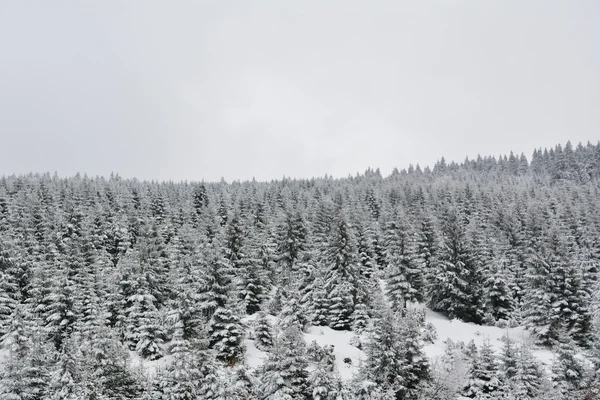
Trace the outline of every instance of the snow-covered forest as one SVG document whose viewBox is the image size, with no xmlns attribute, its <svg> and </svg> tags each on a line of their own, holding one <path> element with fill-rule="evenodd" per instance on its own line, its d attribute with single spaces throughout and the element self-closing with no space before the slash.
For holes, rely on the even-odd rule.
<svg viewBox="0 0 600 400">
<path fill-rule="evenodd" d="M 376 169 L 349 178 L 205 183 L 144 182 L 132 179 L 77 176 L 65 179 L 47 174 L 1 177 L 0 191 L 0 399 L 278 399 L 582 399 L 597 399 L 600 386 L 600 299 L 597 279 L 600 260 L 600 144 L 565 144 L 526 155 L 477 158 L 459 164 L 440 161 L 430 169 L 416 166 L 384 176 Z M 450 326 L 462 340 L 448 338 Z M 503 331 L 500 338 L 485 334 Z"/>
</svg>

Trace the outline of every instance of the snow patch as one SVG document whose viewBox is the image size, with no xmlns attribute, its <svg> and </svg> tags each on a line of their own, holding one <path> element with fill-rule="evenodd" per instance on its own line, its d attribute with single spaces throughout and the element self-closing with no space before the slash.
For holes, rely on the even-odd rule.
<svg viewBox="0 0 600 400">
<path fill-rule="evenodd" d="M 254 340 L 245 339 L 244 343 L 246 348 L 246 363 L 249 368 L 255 369 L 259 367 L 263 364 L 268 355 L 269 354 L 257 348 Z"/>
<path fill-rule="evenodd" d="M 314 340 L 322 347 L 329 345 L 333 346 L 333 353 L 335 356 L 336 368 L 343 380 L 350 380 L 359 369 L 361 362 L 366 359 L 365 353 L 349 343 L 353 337 L 357 334 L 351 331 L 338 331 L 334 330 L 329 327 L 317 326 L 311 326 L 304 335 L 305 341 L 309 344 Z M 343 362 L 347 358 L 351 359 L 351 363 Z"/>
<path fill-rule="evenodd" d="M 493 326 L 478 325 L 473 323 L 466 323 L 457 319 L 450 319 L 439 313 L 433 311 L 421 304 L 411 304 L 410 307 L 425 310 L 426 322 L 431 323 L 436 329 L 439 338 L 434 343 L 424 346 L 424 350 L 430 359 L 434 359 L 443 355 L 445 350 L 445 342 L 448 338 L 455 342 L 461 341 L 466 344 L 473 340 L 478 347 L 482 345 L 484 340 L 488 340 L 496 352 L 500 351 L 503 343 L 501 339 L 503 336 L 507 336 L 516 343 L 532 343 L 532 339 L 529 333 L 521 326 L 510 328 L 501 328 Z M 547 349 L 538 348 L 534 347 L 533 353 L 538 359 L 542 363 L 547 367 L 551 366 L 554 355 L 553 352 Z"/>
</svg>

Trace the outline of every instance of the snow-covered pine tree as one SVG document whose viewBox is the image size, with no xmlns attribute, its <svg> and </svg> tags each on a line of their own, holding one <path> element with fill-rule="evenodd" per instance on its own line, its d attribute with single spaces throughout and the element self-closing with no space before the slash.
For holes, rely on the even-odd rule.
<svg viewBox="0 0 600 400">
<path fill-rule="evenodd" d="M 152 360 L 160 359 L 164 354 L 160 344 L 163 340 L 163 332 L 159 322 L 159 315 L 155 304 L 156 300 L 149 290 L 143 274 L 139 279 L 136 286 L 135 293 L 127 299 L 128 308 L 126 310 L 127 320 L 126 337 L 130 349 L 135 350 L 140 356 Z"/>
<path fill-rule="evenodd" d="M 217 309 L 224 307 L 228 299 L 229 293 L 230 280 L 228 276 L 228 266 L 225 260 L 213 245 L 208 245 L 203 250 L 204 256 L 202 262 L 201 270 L 202 278 L 199 285 L 199 305 L 207 321 L 210 319 Z"/>
<path fill-rule="evenodd" d="M 243 343 L 244 335 L 243 326 L 239 317 L 235 313 L 231 306 L 225 304 L 225 307 L 220 307 L 216 309 L 209 322 L 208 331 L 210 347 L 216 351 L 216 359 L 224 363 L 229 366 L 233 366 L 242 361 L 245 351 L 245 347 Z"/>
<path fill-rule="evenodd" d="M 305 247 L 307 232 L 305 221 L 300 212 L 291 210 L 286 212 L 278 225 L 276 235 L 277 239 L 276 262 L 277 260 L 279 277 L 282 283 L 290 283 L 295 269 L 295 263 L 298 259 L 300 253 Z"/>
<path fill-rule="evenodd" d="M 476 357 L 472 358 L 469 383 L 464 391 L 464 396 L 471 398 L 480 398 L 484 395 L 489 395 L 498 390 L 501 384 L 499 378 L 497 361 L 489 339 L 485 339 Z"/>
<path fill-rule="evenodd" d="M 275 339 L 273 347 L 261 369 L 261 383 L 259 387 L 259 395 L 261 399 L 277 400 L 282 399 L 299 400 L 307 398 L 309 394 L 308 376 L 306 356 L 305 351 L 306 345 L 300 331 L 297 327 L 293 326 L 284 331 Z"/>
<path fill-rule="evenodd" d="M 569 333 L 576 321 L 582 321 L 583 316 L 577 312 L 585 310 L 583 292 L 578 289 L 578 273 L 572 263 L 572 249 L 567 237 L 562 234 L 559 227 L 553 226 L 548 232 L 546 241 L 537 249 L 532 249 L 528 262 L 529 266 L 529 287 L 525 297 L 528 306 L 525 310 L 526 324 L 537 338 L 539 343 L 547 345 L 552 344 L 558 339 L 559 333 L 563 326 Z"/>
<path fill-rule="evenodd" d="M 361 291 L 363 284 L 358 272 L 360 265 L 356 252 L 355 241 L 350 226 L 344 217 L 340 214 L 334 224 L 328 249 L 326 261 L 327 265 L 324 288 L 327 293 L 328 313 L 327 321 L 329 326 L 335 329 L 344 330 L 350 329 L 352 324 L 352 316 L 359 291 Z"/>
<path fill-rule="evenodd" d="M 514 309 L 514 302 L 509 284 L 508 269 L 508 258 L 501 255 L 497 255 L 492 262 L 491 269 L 487 275 L 484 285 L 486 296 L 486 311 L 497 321 L 503 320 L 507 322 L 510 318 Z"/>
<path fill-rule="evenodd" d="M 273 345 L 273 328 L 267 317 L 267 316 L 263 311 L 257 313 L 254 326 L 254 337 L 255 343 L 257 348 L 264 351 L 268 351 Z"/>
<path fill-rule="evenodd" d="M 453 206 L 449 206 L 444 215 L 442 221 L 443 246 L 440 251 L 430 287 L 430 296 L 429 303 L 432 309 L 443 313 L 451 318 L 459 318 L 466 322 L 481 323 L 483 318 L 480 295 L 481 291 L 481 284 L 478 263 L 474 261 L 469 250 L 469 240 L 466 235 L 464 223 L 464 215 Z"/>
<path fill-rule="evenodd" d="M 402 399 L 417 399 L 420 384 L 429 378 L 429 366 L 428 361 L 424 354 L 419 340 L 420 334 L 419 325 L 416 319 L 416 314 L 408 311 L 405 316 L 400 317 L 389 310 L 383 312 L 380 318 L 374 319 L 369 335 L 369 339 L 365 346 L 365 351 L 367 358 L 361 366 L 360 376 L 363 381 L 372 381 L 379 385 L 384 391 L 393 390 L 395 398 Z"/>
<path fill-rule="evenodd" d="M 585 378 L 587 374 L 584 364 L 576 358 L 577 350 L 574 343 L 564 330 L 559 331 L 557 350 L 552 366 L 552 378 L 554 385 L 565 398 L 572 396 L 575 398 L 582 395 L 586 388 Z"/>
<path fill-rule="evenodd" d="M 258 249 L 249 245 L 244 245 L 241 250 L 238 270 L 240 274 L 240 283 L 239 294 L 245 307 L 246 314 L 251 315 L 259 311 L 266 297 L 268 290 L 268 285 L 264 282 L 268 271 L 261 271 L 260 259 L 259 258 Z"/>
<path fill-rule="evenodd" d="M 399 311 L 405 307 L 408 301 L 418 302 L 423 300 L 424 288 L 423 263 L 417 252 L 418 241 L 407 221 L 406 217 L 400 210 L 396 210 L 391 216 L 384 233 L 384 241 L 386 248 L 386 253 L 387 295 L 390 300 L 395 311 Z"/>
<path fill-rule="evenodd" d="M 243 365 L 241 365 L 228 369 L 221 375 L 220 380 L 218 396 L 219 399 L 244 400 L 257 400 L 259 398 L 255 392 L 257 383 L 256 380 Z"/>
<path fill-rule="evenodd" d="M 316 368 L 310 372 L 308 379 L 309 388 L 311 395 L 311 399 L 318 400 L 334 400 L 338 399 L 338 393 L 341 381 L 338 375 L 324 362 L 318 362 Z"/>
<path fill-rule="evenodd" d="M 511 378 L 511 385 L 513 389 L 511 394 L 516 398 L 538 398 L 541 392 L 544 381 L 544 376 L 542 368 L 539 362 L 532 353 L 530 347 L 525 343 L 523 343 L 519 346 L 516 361 L 516 372 L 515 376 Z"/>
<path fill-rule="evenodd" d="M 17 274 L 17 270 L 4 243 L 2 243 L 0 237 L 0 338 L 8 332 L 11 321 L 15 309 L 20 300 L 20 293 Z"/>
</svg>

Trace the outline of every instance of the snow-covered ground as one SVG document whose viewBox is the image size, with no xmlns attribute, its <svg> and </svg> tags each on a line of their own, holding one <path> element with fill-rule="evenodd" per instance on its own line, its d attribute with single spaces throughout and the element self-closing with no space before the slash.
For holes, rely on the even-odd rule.
<svg viewBox="0 0 600 400">
<path fill-rule="evenodd" d="M 8 349 L 0 348 L 0 365 L 2 365 L 8 357 Z"/>
<path fill-rule="evenodd" d="M 350 344 L 351 338 L 357 334 L 346 331 L 337 331 L 327 327 L 318 326 L 320 327 L 310 327 L 304 337 L 308 345 L 314 340 L 322 347 L 326 345 L 334 345 L 334 353 L 336 360 L 336 367 L 342 379 L 347 380 L 351 379 L 354 373 L 358 371 L 361 361 L 366 358 L 365 353 L 354 346 Z M 351 359 L 351 363 L 343 362 L 347 358 Z"/>
<path fill-rule="evenodd" d="M 531 338 L 528 332 L 521 326 L 510 328 L 501 328 L 493 326 L 484 326 L 471 323 L 466 323 L 456 319 L 452 320 L 419 304 L 415 304 L 411 307 L 425 309 L 426 323 L 431 323 L 436 329 L 438 336 L 437 340 L 433 344 L 429 344 L 424 347 L 424 351 L 431 360 L 442 355 L 445 349 L 445 342 L 448 338 L 455 342 L 461 341 L 466 344 L 473 340 L 478 347 L 482 345 L 484 340 L 488 340 L 493 347 L 499 352 L 502 345 L 501 337 L 506 336 L 517 343 L 531 343 Z M 533 353 L 545 366 L 550 366 L 553 358 L 553 353 L 547 349 L 535 348 Z"/>
<path fill-rule="evenodd" d="M 433 344 L 427 344 L 424 348 L 425 353 L 432 360 L 444 354 L 447 339 L 457 342 L 461 341 L 466 344 L 473 340 L 479 348 L 486 339 L 499 352 L 502 345 L 501 338 L 506 335 L 516 343 L 531 342 L 530 334 L 522 327 L 502 328 L 491 326 L 483 326 L 472 323 L 466 323 L 459 320 L 451 320 L 439 313 L 435 312 L 420 304 L 411 304 L 410 307 L 425 310 L 426 323 L 431 323 L 435 328 L 438 336 Z M 352 332 L 334 330 L 328 327 L 316 326 L 310 326 L 304 336 L 307 344 L 316 341 L 320 346 L 333 345 L 337 369 L 343 380 L 349 380 L 358 371 L 361 361 L 366 358 L 365 353 L 349 343 L 356 334 Z M 253 340 L 246 339 L 247 353 L 247 363 L 249 367 L 255 368 L 261 365 L 267 354 L 255 347 Z M 553 354 L 549 349 L 535 348 L 534 354 L 548 369 L 552 362 Z M 271 323 L 276 324 L 276 317 L 270 316 Z M 350 358 L 353 363 L 349 364 L 344 362 L 345 358 Z M 250 317 L 244 320 L 248 322 L 254 318 Z"/>
<path fill-rule="evenodd" d="M 427 344 L 424 348 L 425 353 L 432 360 L 444 354 L 446 340 L 450 339 L 455 342 L 461 341 L 467 344 L 471 339 L 480 347 L 484 340 L 488 340 L 496 350 L 500 351 L 502 345 L 501 338 L 505 335 L 518 343 L 532 340 L 523 327 L 505 328 L 490 326 L 483 326 L 450 319 L 419 304 L 412 304 L 409 306 L 425 310 L 426 323 L 431 323 L 435 328 L 438 336 L 433 344 Z M 342 379 L 349 380 L 358 371 L 361 361 L 366 358 L 365 353 L 349 343 L 356 334 L 348 331 L 337 331 L 328 327 L 318 326 L 310 326 L 304 335 L 307 345 L 314 341 L 321 346 L 330 345 L 334 346 L 334 354 L 336 358 L 336 367 Z M 171 362 L 171 357 L 167 356 L 155 361 L 142 360 L 133 350 L 130 354 L 133 367 L 142 367 L 149 374 L 153 375 L 158 370 Z M 246 361 L 248 366 L 253 369 L 259 367 L 264 361 L 268 354 L 256 348 L 254 340 L 246 338 L 245 342 L 246 348 Z M 532 353 L 548 368 L 552 365 L 553 353 L 547 349 L 537 348 Z M 1 365 L 7 356 L 7 349 L 0 349 L 0 363 Z M 245 323 L 251 323 L 255 316 L 244 318 Z M 277 321 L 274 316 L 269 316 L 270 321 L 274 326 Z M 351 363 L 343 362 L 347 358 L 351 359 Z"/>
</svg>

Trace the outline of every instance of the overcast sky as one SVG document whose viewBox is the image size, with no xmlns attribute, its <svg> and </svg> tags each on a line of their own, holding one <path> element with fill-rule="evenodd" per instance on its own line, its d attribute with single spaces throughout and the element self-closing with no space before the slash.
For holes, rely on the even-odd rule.
<svg viewBox="0 0 600 400">
<path fill-rule="evenodd" d="M 372 166 L 389 175 L 393 167 L 405 168 L 410 164 L 431 165 L 443 155 L 448 161 L 513 151 L 530 156 L 535 147 L 600 139 L 600 4 L 597 0 L 399 1 L 335 0 L 141 1 L 56 1 L 1 0 L 0 5 L 0 174 L 56 171 L 64 177 L 78 172 L 106 176 L 114 171 L 125 177 L 166 180 L 269 179 L 287 177 L 347 176 Z"/>
</svg>

